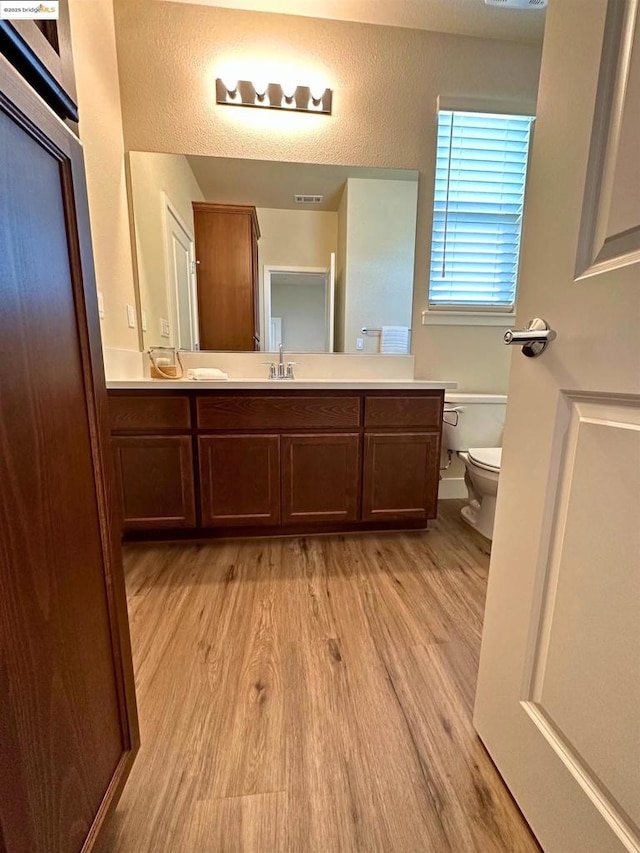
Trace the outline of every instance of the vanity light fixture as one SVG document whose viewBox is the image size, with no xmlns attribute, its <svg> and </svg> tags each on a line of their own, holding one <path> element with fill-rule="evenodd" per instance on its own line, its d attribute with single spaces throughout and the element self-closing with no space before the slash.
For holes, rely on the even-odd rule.
<svg viewBox="0 0 640 853">
<path fill-rule="evenodd" d="M 227 80 L 216 78 L 216 104 L 291 110 L 330 115 L 332 107 L 332 90 L 328 88 L 303 86 L 286 83 L 265 83 L 261 81 Z"/>
</svg>

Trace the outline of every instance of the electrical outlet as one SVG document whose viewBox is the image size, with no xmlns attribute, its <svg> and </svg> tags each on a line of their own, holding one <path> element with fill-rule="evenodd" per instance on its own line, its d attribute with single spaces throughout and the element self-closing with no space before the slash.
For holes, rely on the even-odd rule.
<svg viewBox="0 0 640 853">
<path fill-rule="evenodd" d="M 359 351 L 363 351 L 364 349 L 364 338 L 360 337 L 356 339 L 356 350 Z"/>
<path fill-rule="evenodd" d="M 141 311 L 141 323 L 142 329 L 145 333 L 147 330 L 147 317 L 146 312 L 143 308 Z"/>
<path fill-rule="evenodd" d="M 126 307 L 128 327 L 132 329 L 136 329 L 136 320 L 135 309 L 133 305 L 127 304 Z"/>
<path fill-rule="evenodd" d="M 103 319 L 105 315 L 104 308 L 104 301 L 102 292 L 99 289 L 97 292 L 97 299 L 99 319 Z"/>
<path fill-rule="evenodd" d="M 160 319 L 160 333 L 161 337 L 168 338 L 170 337 L 170 322 L 166 319 Z"/>
</svg>

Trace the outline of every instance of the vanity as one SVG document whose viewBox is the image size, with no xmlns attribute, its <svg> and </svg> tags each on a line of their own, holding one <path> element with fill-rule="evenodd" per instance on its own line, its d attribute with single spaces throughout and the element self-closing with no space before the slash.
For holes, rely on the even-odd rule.
<svg viewBox="0 0 640 853">
<path fill-rule="evenodd" d="M 444 389 L 456 383 L 415 381 L 410 342 L 413 296 L 418 173 L 410 170 L 275 162 L 133 151 L 127 155 L 141 325 L 140 350 L 163 346 L 181 350 L 185 368 L 215 367 L 233 379 L 219 382 L 124 378 L 128 371 L 108 370 L 106 375 L 124 377 L 108 384 L 112 439 L 125 536 L 129 539 L 189 539 L 363 530 L 424 528 L 436 514 Z M 149 374 L 148 359 L 138 352 L 137 377 Z M 288 351 L 287 364 L 274 364 L 282 349 Z"/>
<path fill-rule="evenodd" d="M 436 514 L 444 389 L 455 383 L 419 382 L 306 382 L 232 381 L 221 383 L 138 381 L 109 382 L 109 405 L 115 465 L 126 539 L 182 539 L 371 530 L 424 528 Z"/>
</svg>

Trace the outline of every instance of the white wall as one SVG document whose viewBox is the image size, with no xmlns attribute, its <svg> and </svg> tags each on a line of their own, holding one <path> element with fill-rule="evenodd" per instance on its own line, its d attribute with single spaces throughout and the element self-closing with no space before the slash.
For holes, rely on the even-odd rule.
<svg viewBox="0 0 640 853">
<path fill-rule="evenodd" d="M 347 229 L 348 181 L 343 191 L 338 212 L 338 239 L 336 261 L 335 310 L 335 326 L 334 347 L 336 352 L 345 352 L 345 346 L 346 278 Z"/>
<path fill-rule="evenodd" d="M 541 51 L 537 46 L 430 32 L 146 0 L 115 0 L 125 148 L 304 162 L 334 163 L 414 169 L 420 172 L 412 343 L 418 378 L 456 378 L 463 390 L 505 392 L 507 384 L 510 351 L 502 345 L 500 327 L 420 326 L 420 319 L 427 297 L 436 136 L 436 97 L 442 95 L 531 101 L 536 99 Z M 259 66 L 276 79 L 289 71 L 301 79 L 321 75 L 334 90 L 334 111 L 331 117 L 220 107 L 215 106 L 214 79 L 232 68 L 250 75 Z"/>
<path fill-rule="evenodd" d="M 362 337 L 362 326 L 378 328 L 384 325 L 411 326 L 416 226 L 417 182 L 368 179 L 348 179 L 346 253 L 344 261 L 343 283 L 345 303 L 344 320 L 344 352 L 356 352 L 356 338 Z M 379 352 L 380 336 L 374 334 L 364 336 L 364 352 Z"/>
<path fill-rule="evenodd" d="M 83 143 L 97 289 L 103 294 L 104 316 L 100 321 L 104 346 L 124 349 L 139 349 L 139 330 L 128 328 L 126 304 L 136 306 L 126 188 L 122 120 L 112 0 L 69 0 L 70 19 L 80 120 L 79 131 Z"/>
<path fill-rule="evenodd" d="M 193 237 L 194 226 L 192 202 L 205 199 L 185 156 L 179 155 L 129 152 L 129 172 L 135 230 L 136 255 L 141 309 L 146 312 L 147 331 L 144 335 L 145 346 L 162 345 L 177 346 L 176 330 L 172 326 L 170 339 L 160 337 L 160 320 L 170 318 L 167 281 L 164 210 L 165 204 L 164 193 Z"/>
<path fill-rule="evenodd" d="M 337 252 L 338 213 L 329 211 L 289 210 L 281 209 L 257 208 L 257 215 L 261 235 L 258 245 L 259 286 L 260 290 L 261 340 L 266 342 L 264 308 L 264 266 L 280 266 L 322 268 L 329 268 L 331 252 Z"/>
<path fill-rule="evenodd" d="M 282 319 L 282 343 L 285 351 L 320 352 L 325 351 L 325 285 L 322 281 L 318 283 L 284 283 L 272 284 L 271 295 L 272 315 Z"/>
</svg>

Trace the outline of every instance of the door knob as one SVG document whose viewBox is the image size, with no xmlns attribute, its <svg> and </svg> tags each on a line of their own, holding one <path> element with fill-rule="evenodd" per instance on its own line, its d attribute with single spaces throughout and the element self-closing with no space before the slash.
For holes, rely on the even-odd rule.
<svg viewBox="0 0 640 853">
<path fill-rule="evenodd" d="M 523 354 L 528 357 L 537 357 L 545 350 L 549 342 L 553 341 L 556 337 L 556 332 L 550 328 L 548 323 L 544 320 L 540 318 L 535 318 L 530 320 L 526 329 L 513 330 L 511 329 L 507 330 L 504 335 L 504 343 L 508 345 L 518 345 L 522 347 Z"/>
</svg>

